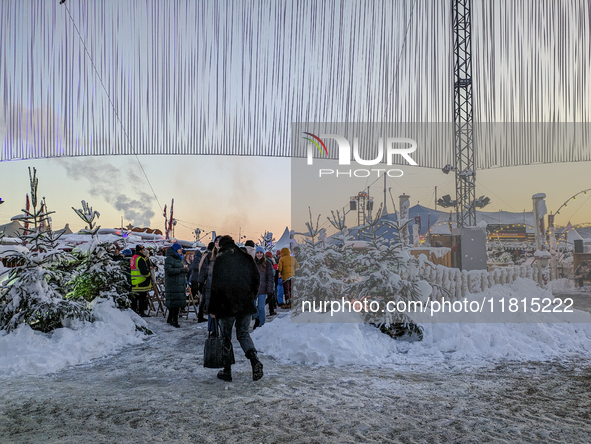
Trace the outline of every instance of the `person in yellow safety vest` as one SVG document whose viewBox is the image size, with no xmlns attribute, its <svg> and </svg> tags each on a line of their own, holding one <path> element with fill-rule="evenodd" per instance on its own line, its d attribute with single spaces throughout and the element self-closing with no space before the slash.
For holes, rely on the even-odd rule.
<svg viewBox="0 0 591 444">
<path fill-rule="evenodd" d="M 152 287 L 151 273 L 148 258 L 149 254 L 143 245 L 136 245 L 135 254 L 130 260 L 132 292 L 134 296 L 132 302 L 132 309 L 142 317 L 148 317 L 145 311 L 148 307 L 148 292 Z"/>
</svg>

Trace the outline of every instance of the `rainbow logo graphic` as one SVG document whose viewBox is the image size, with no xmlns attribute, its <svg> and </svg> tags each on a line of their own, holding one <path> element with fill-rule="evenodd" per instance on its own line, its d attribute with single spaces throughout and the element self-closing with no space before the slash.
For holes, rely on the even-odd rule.
<svg viewBox="0 0 591 444">
<path fill-rule="evenodd" d="M 328 156 L 328 152 L 326 147 L 322 140 L 314 134 L 306 132 L 302 133 L 308 135 L 315 139 L 321 144 L 324 149 L 324 153 Z M 315 145 L 316 145 L 320 152 L 321 154 L 323 151 L 320 147 L 320 146 L 316 141 L 312 139 L 307 137 L 302 138 L 311 142 Z"/>
</svg>

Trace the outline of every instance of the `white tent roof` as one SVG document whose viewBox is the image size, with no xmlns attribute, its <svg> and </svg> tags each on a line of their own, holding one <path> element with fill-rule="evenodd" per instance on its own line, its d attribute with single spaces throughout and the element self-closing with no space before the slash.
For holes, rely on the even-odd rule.
<svg viewBox="0 0 591 444">
<path fill-rule="evenodd" d="M 449 214 L 441 214 L 435 224 L 431 225 L 430 230 L 431 234 L 440 235 L 450 235 L 451 233 L 449 227 Z M 455 224 L 452 221 L 452 228 Z"/>
<path fill-rule="evenodd" d="M 583 239 L 581 235 L 578 233 L 574 227 L 571 227 L 567 232 L 567 240 L 570 244 L 571 243 L 575 240 L 579 240 Z"/>
<path fill-rule="evenodd" d="M 7 224 L 1 225 L 0 226 L 0 233 L 2 233 L 7 237 L 15 237 L 22 232 L 18 229 L 22 228 L 22 226 L 17 220 L 15 220 Z"/>
<path fill-rule="evenodd" d="M 291 243 L 290 232 L 288 228 L 289 227 L 286 227 L 284 232 L 281 237 L 275 244 L 273 248 L 275 250 L 281 250 L 282 248 L 286 248 L 291 249 Z"/>
</svg>

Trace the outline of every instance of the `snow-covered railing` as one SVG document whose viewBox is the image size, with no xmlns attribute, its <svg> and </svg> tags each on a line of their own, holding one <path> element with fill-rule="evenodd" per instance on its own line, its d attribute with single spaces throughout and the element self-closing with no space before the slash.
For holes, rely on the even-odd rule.
<svg viewBox="0 0 591 444">
<path fill-rule="evenodd" d="M 529 265 L 523 265 L 510 267 L 498 268 L 491 271 L 481 270 L 475 270 L 469 271 L 432 264 L 427 261 L 421 261 L 419 266 L 418 273 L 419 276 L 434 285 L 432 299 L 438 299 L 443 296 L 455 298 L 459 299 L 465 297 L 468 293 L 473 294 L 482 292 L 486 289 L 498 284 L 509 284 L 520 278 L 530 279 L 538 283 L 538 267 Z"/>
</svg>

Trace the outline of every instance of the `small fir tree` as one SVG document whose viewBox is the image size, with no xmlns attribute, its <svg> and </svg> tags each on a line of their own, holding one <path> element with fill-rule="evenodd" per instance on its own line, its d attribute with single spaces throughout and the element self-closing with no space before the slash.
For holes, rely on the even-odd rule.
<svg viewBox="0 0 591 444">
<path fill-rule="evenodd" d="M 402 302 L 419 301 L 421 293 L 417 278 L 411 271 L 416 264 L 414 259 L 395 238 L 390 242 L 377 236 L 377 221 L 381 213 L 381 208 L 376 214 L 376 218 L 367 218 L 370 239 L 362 251 L 356 251 L 348 246 L 350 239 L 342 218 L 338 214 L 328 221 L 341 232 L 333 237 L 332 242 L 316 242 L 315 237 L 320 230 L 312 222 L 312 216 L 307 226 L 309 231 L 296 257 L 301 265 L 297 275 L 294 297 L 299 307 L 304 300 L 313 301 L 342 301 L 342 298 L 351 303 L 360 302 L 364 307 L 374 301 L 382 308 L 390 301 L 395 303 Z M 376 312 L 362 310 L 365 321 L 376 326 L 383 332 L 395 337 L 411 335 L 422 339 L 422 330 L 404 313 L 397 312 L 391 313 L 380 309 Z M 398 233 L 399 225 L 388 223 Z"/>
<path fill-rule="evenodd" d="M 25 213 L 20 219 L 28 223 L 19 236 L 25 248 L 17 248 L 5 252 L 4 257 L 18 265 L 10 269 L 8 277 L 0 286 L 0 329 L 11 331 L 24 323 L 39 331 L 48 332 L 61 327 L 63 318 L 74 318 L 91 321 L 91 314 L 84 303 L 65 299 L 62 286 L 63 275 L 53 269 L 64 260 L 64 253 L 56 248 L 58 237 L 51 230 L 51 226 L 48 216 L 54 212 L 48 212 L 45 201 L 38 209 L 36 168 L 29 169 L 32 210 L 21 210 Z"/>
<path fill-rule="evenodd" d="M 87 225 L 84 231 L 92 237 L 89 247 L 84 253 L 76 252 L 77 266 L 72 272 L 68 285 L 67 298 L 75 300 L 84 300 L 89 302 L 98 297 L 110 298 L 114 300 L 117 306 L 123 309 L 131 306 L 129 285 L 125 269 L 121 263 L 113 260 L 113 256 L 115 248 L 113 244 L 105 242 L 99 242 L 98 235 L 99 226 L 94 223 L 95 217 L 100 217 L 100 213 L 94 210 L 83 200 L 81 209 L 71 208 Z"/>
</svg>

